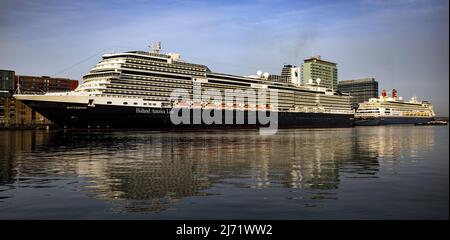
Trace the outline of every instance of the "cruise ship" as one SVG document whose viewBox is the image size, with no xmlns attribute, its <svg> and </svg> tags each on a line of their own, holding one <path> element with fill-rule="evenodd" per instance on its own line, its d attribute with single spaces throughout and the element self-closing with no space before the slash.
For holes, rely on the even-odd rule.
<svg viewBox="0 0 450 240">
<path fill-rule="evenodd" d="M 391 97 L 388 97 L 385 90 L 382 91 L 382 95 L 377 98 L 372 98 L 365 102 L 360 104 L 355 114 L 355 125 L 374 125 L 397 124 L 423 124 L 434 119 L 435 115 L 432 104 L 427 101 L 418 101 L 417 97 L 412 97 L 410 101 L 405 101 L 400 97 L 397 96 L 397 91 L 393 89 Z"/>
<path fill-rule="evenodd" d="M 183 61 L 178 53 L 162 53 L 159 41 L 147 51 L 134 51 L 104 54 L 101 59 L 83 78 L 83 83 L 71 92 L 46 93 L 41 95 L 15 94 L 14 97 L 44 116 L 61 128 L 75 128 L 124 129 L 137 128 L 141 129 L 152 128 L 156 129 L 187 128 L 260 128 L 269 124 L 259 120 L 253 121 L 249 116 L 277 114 L 276 124 L 279 128 L 300 127 L 349 127 L 353 125 L 354 110 L 351 105 L 351 96 L 334 91 L 320 85 L 320 79 L 310 80 L 305 84 L 300 83 L 300 68 L 286 64 L 281 75 L 273 75 L 259 71 L 253 76 L 241 76 L 212 72 L 207 66 Z M 197 96 L 208 91 L 219 92 L 222 97 L 228 92 L 234 92 L 234 98 L 221 97 L 207 98 Z M 173 122 L 174 109 L 178 117 L 186 112 L 189 121 Z M 209 117 L 213 116 L 215 120 L 211 122 L 200 117 Z M 182 92 L 181 96 L 172 97 L 174 92 Z M 250 96 L 256 92 L 258 99 Z M 238 121 L 240 116 L 244 121 Z M 235 117 L 230 120 L 227 116 Z"/>
</svg>

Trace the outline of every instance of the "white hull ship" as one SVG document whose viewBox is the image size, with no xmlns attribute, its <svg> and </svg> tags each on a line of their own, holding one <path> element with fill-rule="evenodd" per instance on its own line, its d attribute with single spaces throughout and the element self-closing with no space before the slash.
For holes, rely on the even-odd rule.
<svg viewBox="0 0 450 240">
<path fill-rule="evenodd" d="M 427 101 L 418 101 L 416 97 L 414 97 L 409 101 L 405 101 L 400 97 L 397 96 L 397 91 L 394 89 L 391 97 L 387 97 L 385 89 L 379 98 L 372 98 L 365 102 L 360 104 L 355 114 L 355 125 L 376 125 L 399 124 L 421 124 L 426 123 L 434 119 L 435 115 L 432 104 Z"/>
</svg>

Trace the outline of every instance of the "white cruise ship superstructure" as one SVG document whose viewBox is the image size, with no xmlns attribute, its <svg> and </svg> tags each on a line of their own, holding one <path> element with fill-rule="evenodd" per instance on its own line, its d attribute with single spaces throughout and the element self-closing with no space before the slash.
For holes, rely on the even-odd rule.
<svg viewBox="0 0 450 240">
<path fill-rule="evenodd" d="M 16 94 L 14 97 L 36 110 L 59 126 L 67 128 L 164 128 L 193 127 L 210 128 L 221 127 L 225 128 L 234 127 L 243 128 L 259 127 L 262 123 L 248 121 L 248 114 L 261 111 L 278 113 L 278 127 L 351 127 L 354 111 L 351 106 L 351 97 L 320 86 L 320 80 L 309 81 L 306 85 L 300 84 L 299 68 L 288 65 L 284 67 L 282 75 L 278 76 L 260 72 L 254 76 L 240 76 L 213 72 L 205 65 L 189 63 L 181 60 L 180 55 L 172 53 L 164 54 L 160 52 L 159 42 L 149 51 L 134 51 L 102 55 L 101 61 L 92 68 L 83 78 L 83 82 L 75 91 L 60 93 L 47 93 L 43 95 L 30 95 Z M 170 115 L 174 108 L 187 110 L 192 118 L 206 110 L 213 109 L 223 113 L 222 117 L 231 112 L 235 116 L 241 113 L 245 118 L 245 122 L 214 122 L 210 124 L 203 122 L 195 122 L 176 124 L 171 121 Z M 227 91 L 235 91 L 235 98 L 230 102 L 224 97 L 220 99 L 196 98 L 196 91 L 200 88 L 201 92 L 212 91 L 223 93 Z M 175 90 L 187 93 L 187 98 L 173 99 L 172 95 Z M 264 99 L 267 101 L 260 101 L 250 97 L 248 93 L 253 91 L 259 94 L 258 99 Z M 276 91 L 277 101 L 272 101 L 270 91 Z"/>
</svg>

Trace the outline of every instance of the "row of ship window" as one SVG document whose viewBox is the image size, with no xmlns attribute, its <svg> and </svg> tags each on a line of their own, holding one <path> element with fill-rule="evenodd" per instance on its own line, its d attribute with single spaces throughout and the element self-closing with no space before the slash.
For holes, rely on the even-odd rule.
<svg viewBox="0 0 450 240">
<path fill-rule="evenodd" d="M 145 53 L 152 56 L 161 57 L 165 58 L 164 59 L 151 57 L 144 57 L 140 56 L 130 55 L 124 56 L 128 59 L 136 59 L 148 61 L 157 62 L 162 62 L 166 63 L 167 61 L 167 57 L 160 54 Z"/>
<path fill-rule="evenodd" d="M 182 65 L 194 67 L 198 67 L 203 70 L 204 69 L 206 70 L 207 67 L 203 65 L 190 63 L 179 61 L 172 61 L 176 63 L 176 65 Z"/>
<path fill-rule="evenodd" d="M 118 81 L 111 81 L 111 83 L 116 83 L 109 86 L 119 87 L 122 86 L 127 86 L 125 85 L 115 85 L 118 84 L 131 84 L 138 85 L 143 86 L 141 85 L 148 86 L 158 86 L 176 88 L 191 88 L 191 86 L 187 85 L 178 84 L 168 83 L 148 82 L 144 82 L 128 81 L 124 82 Z M 132 87 L 136 89 L 136 86 Z M 146 89 L 145 86 L 144 89 Z M 140 87 L 139 89 L 141 89 Z"/>
<path fill-rule="evenodd" d="M 298 99 L 307 99 L 314 100 L 318 97 L 321 98 L 322 101 L 326 101 L 328 98 L 328 101 L 337 101 L 348 102 L 349 98 L 342 99 L 340 96 L 318 96 L 317 95 L 313 93 L 314 94 L 302 94 L 304 95 L 295 94 L 295 98 Z M 290 99 L 294 97 L 294 93 L 290 92 L 292 93 L 279 92 L 277 96 L 281 99 Z M 236 89 L 236 87 L 222 87 L 221 85 L 217 86 L 213 84 L 201 84 L 208 87 L 210 87 L 224 89 Z M 246 90 L 249 89 L 248 87 Z"/>
<path fill-rule="evenodd" d="M 130 89 L 135 90 L 148 91 L 152 92 L 159 91 L 165 92 L 169 92 L 173 89 L 167 88 L 149 88 L 151 87 L 145 88 L 133 86 L 117 85 L 112 85 L 107 89 Z"/>
<path fill-rule="evenodd" d="M 153 85 L 168 86 L 172 86 L 178 84 L 177 86 L 191 86 L 193 85 L 187 82 L 171 80 L 159 79 L 154 79 L 153 81 L 147 80 L 130 79 L 126 78 L 128 79 L 113 80 L 112 82 L 122 84 L 120 83 L 127 84 L 146 85 Z M 163 85 L 166 84 L 168 85 Z"/>
<path fill-rule="evenodd" d="M 204 71 L 204 69 L 189 67 L 187 67 L 181 66 L 177 64 L 162 64 L 158 62 L 144 61 L 128 60 L 127 63 L 129 62 L 130 63 L 144 64 L 160 66 L 164 67 L 175 68 L 188 70 L 197 71 Z"/>
<path fill-rule="evenodd" d="M 165 96 L 169 96 L 169 93 L 155 92 L 150 92 L 152 93 L 146 92 L 145 93 L 139 92 L 139 94 L 140 95 L 154 95 Z M 112 89 L 108 89 L 107 92 L 118 93 L 126 93 L 131 94 L 138 93 L 138 92 L 134 91 L 124 91 Z M 284 98 L 286 97 L 283 97 L 279 98 L 280 103 L 281 102 L 294 102 L 294 101 L 295 100 L 290 97 Z M 322 100 L 321 103 L 326 103 L 333 104 L 337 105 L 340 102 Z M 315 102 L 317 100 L 313 99 L 303 98 L 303 100 L 311 100 Z M 349 102 L 347 101 L 343 101 L 339 104 L 346 104 Z M 295 102 L 304 102 L 302 100 L 298 99 L 297 98 Z M 238 96 L 241 96 L 239 93 Z"/>
<path fill-rule="evenodd" d="M 398 106 L 391 106 L 391 108 L 403 109 L 408 110 L 414 110 L 418 108 L 421 108 L 425 110 L 429 110 L 428 109 L 427 107 L 417 106 L 400 105 L 396 105 Z M 365 106 L 370 107 L 378 107 L 378 105 L 376 104 L 368 104 Z"/>
<path fill-rule="evenodd" d="M 145 103 L 144 101 L 143 105 L 148 106 L 146 105 L 151 106 L 157 106 L 157 104 L 155 103 Z M 128 105 L 128 102 L 123 102 L 123 105 Z M 108 101 L 107 104 L 112 104 L 112 102 L 110 101 Z M 138 103 L 136 102 L 134 102 L 133 105 L 138 105 Z"/>
<path fill-rule="evenodd" d="M 155 92 L 146 92 L 128 91 L 123 91 L 119 90 L 109 89 L 110 90 L 106 90 L 105 93 L 112 93 L 129 94 L 146 95 L 150 95 L 165 96 L 169 96 L 169 93 Z"/>
<path fill-rule="evenodd" d="M 84 76 L 83 79 L 83 80 L 87 81 L 86 80 L 93 78 L 102 78 L 109 77 L 117 75 L 120 75 L 117 73 L 112 72 L 110 73 L 90 73 Z"/>
<path fill-rule="evenodd" d="M 182 74 L 197 75 L 203 75 L 202 73 L 190 71 L 183 71 L 168 69 L 164 68 L 152 67 L 147 67 L 134 64 L 123 64 L 122 67 L 125 67 L 133 69 L 142 69 L 158 71 L 162 72 L 166 72 Z"/>
<path fill-rule="evenodd" d="M 279 104 L 282 105 L 291 105 L 295 102 L 293 101 L 279 101 Z M 316 104 L 316 102 L 301 102 L 295 101 L 296 105 L 297 104 L 303 105 Z M 133 92 L 129 91 L 121 91 L 109 90 L 110 92 L 119 93 L 126 93 L 133 94 Z M 153 95 L 168 96 L 169 94 L 160 93 L 156 92 L 158 93 L 146 94 L 147 95 Z M 322 105 L 327 106 L 336 106 L 336 104 L 330 105 L 326 104 L 322 104 Z M 248 98 L 243 98 L 246 99 L 248 102 Z M 159 100 L 161 100 L 160 98 Z"/>
<path fill-rule="evenodd" d="M 147 80 L 160 81 L 165 82 L 182 83 L 191 83 L 191 81 L 187 80 L 178 80 L 166 78 L 152 77 L 140 77 L 132 75 L 123 75 L 127 77 L 123 77 L 122 79 L 136 79 Z"/>
<path fill-rule="evenodd" d="M 132 55 L 127 57 L 130 57 L 128 58 L 136 59 L 140 59 L 149 61 L 162 62 L 167 62 L 167 60 L 166 59 L 162 59 L 149 57 L 141 57 Z"/>
</svg>

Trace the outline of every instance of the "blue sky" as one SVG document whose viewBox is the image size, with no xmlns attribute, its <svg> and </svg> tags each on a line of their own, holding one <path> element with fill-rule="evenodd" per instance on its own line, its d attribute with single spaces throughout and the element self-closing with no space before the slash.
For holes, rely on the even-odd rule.
<svg viewBox="0 0 450 240">
<path fill-rule="evenodd" d="M 186 1 L 171 0 L 146 1 L 117 0 L 105 1 L 1 0 L 0 5 L 0 69 L 14 69 L 19 74 L 45 75 L 67 77 L 79 79 L 99 60 L 102 53 L 114 51 L 145 50 L 154 41 L 162 41 L 163 52 L 179 52 L 185 60 L 208 65 L 213 71 L 243 75 L 254 74 L 258 69 L 279 74 L 284 63 L 298 65 L 312 54 L 320 54 L 325 59 L 338 63 L 340 80 L 367 77 L 375 77 L 380 83 L 380 90 L 396 88 L 401 96 L 408 98 L 415 95 L 433 102 L 438 114 L 448 116 L 449 90 L 449 4 L 447 0 L 405 0 L 291 1 L 278 0 L 272 1 Z"/>
</svg>

